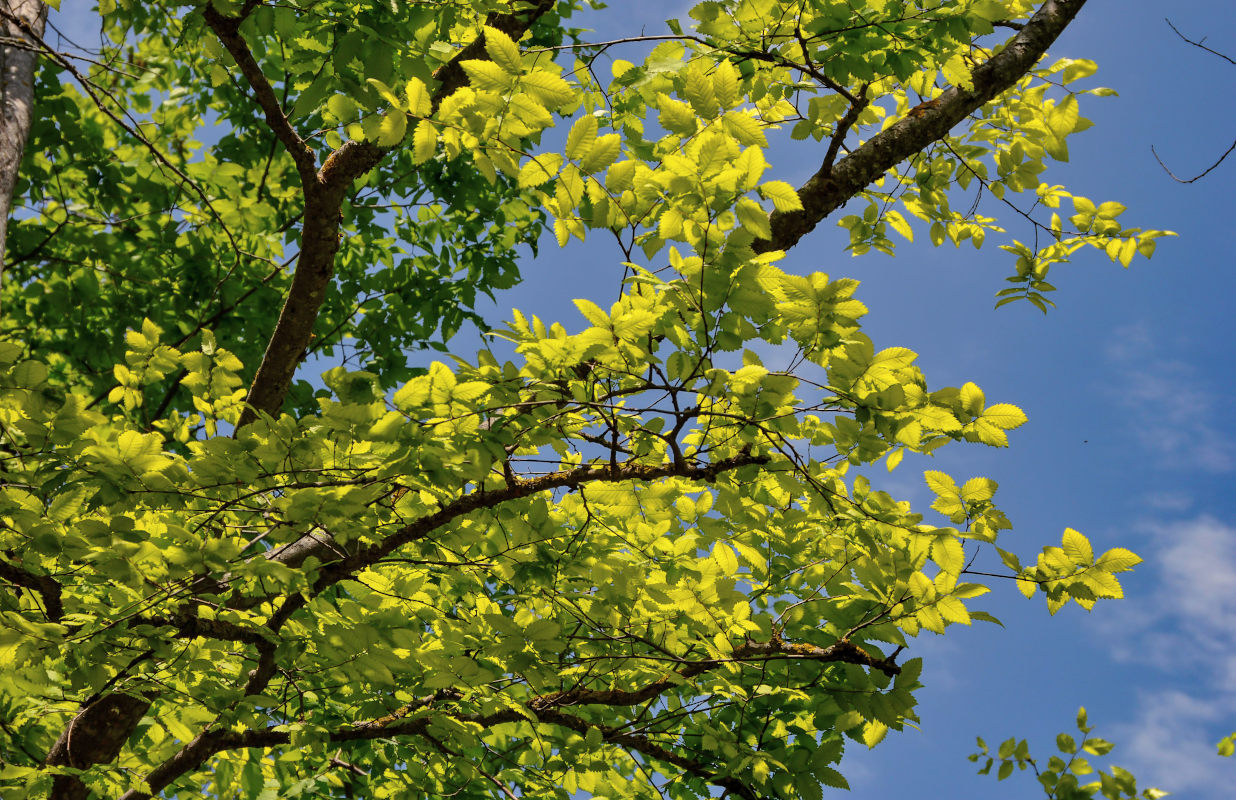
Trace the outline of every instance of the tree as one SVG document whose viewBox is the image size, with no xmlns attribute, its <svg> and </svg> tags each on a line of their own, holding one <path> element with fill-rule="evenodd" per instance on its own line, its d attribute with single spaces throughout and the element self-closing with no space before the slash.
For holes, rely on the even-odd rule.
<svg viewBox="0 0 1236 800">
<path fill-rule="evenodd" d="M 1126 549 L 1098 553 L 1073 529 L 1028 564 L 996 544 L 1009 521 L 994 503 L 995 481 L 927 472 L 935 517 L 872 488 L 864 468 L 966 442 L 1002 447 L 1026 417 L 1011 403 L 989 403 L 978 385 L 932 388 L 906 347 L 877 349 L 861 329 L 856 280 L 780 270 L 781 256 L 846 204 L 852 251 L 891 251 L 917 217 L 937 244 L 1004 235 L 994 218 L 951 208 L 958 190 L 990 192 L 1029 224 L 1035 243 L 1006 240 L 1015 266 L 997 303 L 1025 300 L 1047 311 L 1050 267 L 1089 245 L 1126 265 L 1164 233 L 1121 226 L 1119 203 L 1096 203 L 1039 181 L 1045 158 L 1067 160 L 1067 136 L 1089 126 L 1078 110 L 1091 61 L 1039 62 L 1085 0 L 749 0 L 702 3 L 667 33 L 594 41 L 568 21 L 590 5 L 582 0 L 411 4 L 334 0 L 157 5 L 102 0 L 102 51 L 67 51 L 23 27 L 39 56 L 35 115 L 18 183 L 3 301 L 0 533 L 0 752 L 6 796 L 568 796 L 572 795 L 814 797 L 846 781 L 837 769 L 847 737 L 871 746 L 913 719 L 920 660 L 902 656 L 919 633 L 995 618 L 972 606 L 991 581 L 967 567 L 977 547 L 995 546 L 1016 586 L 1055 609 L 1121 595 L 1117 575 L 1139 561 Z M 559 244 L 609 231 L 623 272 L 622 296 L 608 308 L 578 299 L 585 323 L 550 324 L 515 312 L 488 351 L 414 368 L 410 351 L 438 349 L 475 313 L 475 299 L 517 280 L 516 261 L 548 225 Z M 820 167 L 801 188 L 766 176 L 770 137 L 815 140 Z M 768 370 L 759 352 L 789 353 L 792 369 Z M 309 356 L 334 360 L 316 387 Z M 605 61 L 620 46 L 642 59 Z"/>
<path fill-rule="evenodd" d="M 30 127 L 33 101 L 34 48 L 33 39 L 43 34 L 48 9 L 46 5 L 38 0 L 18 0 L 5 3 L 0 13 L 0 276 L 3 268 L 3 250 L 15 181 Z"/>
</svg>

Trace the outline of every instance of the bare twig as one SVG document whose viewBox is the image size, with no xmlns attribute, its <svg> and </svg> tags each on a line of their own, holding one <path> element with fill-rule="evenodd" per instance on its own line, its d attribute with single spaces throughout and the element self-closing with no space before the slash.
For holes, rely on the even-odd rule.
<svg viewBox="0 0 1236 800">
<path fill-rule="evenodd" d="M 1192 40 L 1182 34 L 1167 17 L 1165 21 L 1182 40 L 1191 45 L 1221 58 L 1236 66 L 1236 60 L 1225 54 L 1204 45 L 1205 37 L 1200 40 Z"/>
<path fill-rule="evenodd" d="M 1236 140 L 1217 160 L 1200 173 L 1191 178 L 1181 178 L 1168 168 L 1153 145 L 1151 146 L 1152 154 L 1161 167 L 1171 178 L 1179 183 L 1188 184 L 1196 182 L 1207 175 L 1219 166 L 1236 148 Z M 1180 38 L 1187 43 L 1204 51 L 1219 57 L 1231 64 L 1236 65 L 1236 59 L 1204 45 L 1205 37 L 1199 40 L 1192 40 L 1179 31 L 1169 19 L 1165 17 L 1165 22 L 1176 34 Z"/>
</svg>

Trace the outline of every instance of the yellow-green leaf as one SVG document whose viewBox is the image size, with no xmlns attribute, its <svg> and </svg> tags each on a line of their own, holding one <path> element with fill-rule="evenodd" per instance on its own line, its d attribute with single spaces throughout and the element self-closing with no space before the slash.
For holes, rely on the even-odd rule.
<svg viewBox="0 0 1236 800">
<path fill-rule="evenodd" d="M 546 153 L 532 157 L 521 169 L 517 180 L 520 188 L 528 188 L 540 185 L 552 179 L 557 173 L 563 162 L 562 154 L 555 153 Z"/>
<path fill-rule="evenodd" d="M 723 109 L 733 108 L 739 102 L 739 89 L 738 72 L 730 61 L 726 60 L 718 63 L 712 74 L 712 80 L 715 97 Z"/>
<path fill-rule="evenodd" d="M 597 139 L 598 122 L 595 116 L 589 114 L 582 117 L 576 121 L 568 135 L 565 150 L 567 158 L 578 160 L 584 158 L 590 151 Z"/>
<path fill-rule="evenodd" d="M 760 205 L 748 197 L 740 197 L 735 206 L 735 212 L 742 227 L 746 229 L 756 236 L 765 239 L 771 238 L 771 230 L 768 215 Z"/>
<path fill-rule="evenodd" d="M 518 45 L 503 31 L 486 25 L 484 31 L 486 52 L 495 63 L 510 75 L 518 75 L 522 71 L 521 56 Z"/>
<path fill-rule="evenodd" d="M 981 419 L 1002 429 L 1007 430 L 1016 428 L 1027 422 L 1027 418 L 1023 411 L 1015 405 L 1002 403 L 993 405 L 983 410 Z"/>
<path fill-rule="evenodd" d="M 437 133 L 435 127 L 427 120 L 423 120 L 417 125 L 413 135 L 413 162 L 419 164 L 431 159 L 436 150 L 437 140 Z"/>
<path fill-rule="evenodd" d="M 391 109 L 395 109 L 404 110 L 403 103 L 393 89 L 383 82 L 374 78 L 369 78 L 367 82 L 372 87 L 390 104 Z"/>
<path fill-rule="evenodd" d="M 954 480 L 947 474 L 939 471 L 929 470 L 924 472 L 924 476 L 929 487 L 935 493 L 940 496 L 947 497 L 955 496 L 959 493 L 958 488 Z"/>
<path fill-rule="evenodd" d="M 688 105 L 664 95 L 659 95 L 656 108 L 660 111 L 659 122 L 662 127 L 671 132 L 681 135 L 689 135 L 695 133 L 698 127 L 698 118 Z"/>
<path fill-rule="evenodd" d="M 997 483 L 989 478 L 981 477 L 970 478 L 961 488 L 960 495 L 965 502 L 970 503 L 988 500 L 993 496 L 997 488 Z"/>
<path fill-rule="evenodd" d="M 594 326 L 608 329 L 610 326 L 610 317 L 598 305 L 587 299 L 575 299 L 573 302 L 586 319 Z"/>
<path fill-rule="evenodd" d="M 471 85 L 478 90 L 492 91 L 501 93 L 506 91 L 511 85 L 513 81 L 513 77 L 503 69 L 492 61 L 481 59 L 461 61 L 462 67 L 469 78 Z"/>
<path fill-rule="evenodd" d="M 740 111 L 733 111 L 725 114 L 722 120 L 722 125 L 726 132 L 741 144 L 745 146 L 753 146 L 767 147 L 768 143 L 762 127 L 758 121 L 748 114 Z"/>
<path fill-rule="evenodd" d="M 574 97 L 574 93 L 570 85 L 559 76 L 542 70 L 537 70 L 524 75 L 520 83 L 520 87 L 532 95 L 543 105 L 550 108 L 555 108 L 566 104 Z"/>
<path fill-rule="evenodd" d="M 765 197 L 772 200 L 777 211 L 782 212 L 801 211 L 803 207 L 797 191 L 787 182 L 775 180 L 763 183 L 760 187 L 760 193 Z"/>
<path fill-rule="evenodd" d="M 612 133 L 598 137 L 587 155 L 580 161 L 579 166 L 580 171 L 586 174 L 595 173 L 610 166 L 620 153 L 621 143 L 620 134 Z"/>
<path fill-rule="evenodd" d="M 381 121 L 377 128 L 376 134 L 372 140 L 375 144 L 381 147 L 392 147 L 401 142 L 406 132 L 407 124 L 406 115 L 401 111 L 393 111 L 382 117 Z"/>
<path fill-rule="evenodd" d="M 1077 531 L 1067 527 L 1063 534 L 1063 548 L 1066 555 L 1074 562 L 1080 564 L 1089 564 L 1093 562 L 1093 551 L 1088 539 Z"/>
<path fill-rule="evenodd" d="M 1109 572 L 1124 572 L 1141 563 L 1142 559 L 1134 553 L 1124 548 L 1113 548 L 1103 553 L 1098 559 L 1096 565 Z"/>
<path fill-rule="evenodd" d="M 406 82 L 405 91 L 408 101 L 408 111 L 412 114 L 424 117 L 430 115 L 432 108 L 432 102 L 427 87 L 419 78 L 413 77 Z"/>
</svg>

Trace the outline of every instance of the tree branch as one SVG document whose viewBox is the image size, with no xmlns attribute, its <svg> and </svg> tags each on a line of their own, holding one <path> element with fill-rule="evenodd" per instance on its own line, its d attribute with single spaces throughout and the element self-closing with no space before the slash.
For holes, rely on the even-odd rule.
<svg viewBox="0 0 1236 800">
<path fill-rule="evenodd" d="M 537 722 L 567 728 L 585 736 L 590 728 L 599 728 L 604 741 L 636 751 L 647 757 L 670 763 L 748 800 L 757 800 L 758 795 L 735 777 L 720 775 L 701 761 L 679 754 L 637 735 L 624 732 L 618 728 L 594 724 L 576 716 L 557 710 L 544 709 L 531 712 Z M 153 793 L 159 793 L 179 777 L 201 766 L 211 756 L 227 750 L 254 748 L 269 748 L 290 744 L 291 736 L 289 732 L 267 728 L 240 732 L 213 730 L 204 732 L 147 776 L 146 782 Z M 428 731 L 431 720 L 428 716 L 385 724 L 378 720 L 356 724 L 330 733 L 328 741 L 335 744 L 401 736 L 419 736 L 434 742 Z M 486 715 L 450 714 L 456 720 L 486 728 L 510 722 L 528 722 L 528 717 L 511 708 Z M 152 795 L 131 789 L 120 800 L 146 800 Z M 432 699 L 421 707 L 432 705 Z"/>
<path fill-rule="evenodd" d="M 272 87 L 239 31 L 243 18 L 224 17 L 209 2 L 203 10 L 203 18 L 235 61 L 252 89 L 256 101 L 264 113 L 267 125 L 291 156 L 297 168 L 303 187 L 308 187 L 316 182 L 316 158 L 314 152 L 290 124 Z"/>
<path fill-rule="evenodd" d="M 0 579 L 7 581 L 13 585 L 34 590 L 42 596 L 44 606 L 44 610 L 48 620 L 52 622 L 59 622 L 63 616 L 62 588 L 56 580 L 47 575 L 36 575 L 5 561 L 0 561 Z"/>
<path fill-rule="evenodd" d="M 967 90 L 957 86 L 949 88 L 929 107 L 907 116 L 873 137 L 852 153 L 833 165 L 824 164 L 798 191 L 804 210 L 789 212 L 776 212 L 771 215 L 772 239 L 754 242 L 756 252 L 789 249 L 826 217 L 893 167 L 934 142 L 944 138 L 952 128 L 973 112 L 1012 86 L 1031 69 L 1085 4 L 1086 0 L 1047 0 L 1003 50 L 973 71 L 973 89 Z"/>
<path fill-rule="evenodd" d="M 1191 178 L 1182 178 L 1177 175 L 1163 162 L 1154 146 L 1151 146 L 1152 154 L 1163 170 L 1176 182 L 1188 184 L 1196 182 L 1207 175 L 1223 163 L 1230 154 L 1236 150 L 1236 140 L 1232 145 L 1214 162 L 1205 170 Z M 1196 41 L 1189 38 L 1179 31 L 1169 19 L 1165 18 L 1165 22 L 1169 25 L 1179 38 L 1191 45 L 1221 58 L 1236 66 L 1236 60 L 1225 54 L 1204 45 L 1205 38 Z"/>
<path fill-rule="evenodd" d="M 237 431 L 256 419 L 258 412 L 278 416 L 296 370 L 307 353 L 313 329 L 333 273 L 335 255 L 338 249 L 342 201 L 353 181 L 376 166 L 394 147 L 380 147 L 370 142 L 349 141 L 328 156 L 313 181 L 305 184 L 306 207 L 302 231 L 301 252 L 293 279 L 278 320 L 249 391 L 246 407 L 237 424 Z M 464 48 L 436 72 L 434 77 L 440 82 L 432 100 L 435 111 L 445 98 L 468 82 L 461 65 L 464 60 L 486 57 L 483 34 Z M 518 14 L 489 14 L 485 24 L 503 31 L 517 41 L 537 19 L 555 6 L 555 0 L 536 0 L 531 6 Z"/>
<path fill-rule="evenodd" d="M 474 491 L 448 504 L 437 512 L 414 521 L 377 543 L 360 549 L 356 553 L 330 565 L 319 577 L 313 588 L 316 593 L 385 557 L 400 547 L 426 537 L 432 532 L 458 518 L 478 510 L 493 508 L 504 502 L 559 488 L 576 489 L 585 484 L 600 482 L 644 481 L 667 477 L 681 477 L 712 482 L 719 474 L 748 465 L 769 463 L 769 457 L 744 451 L 738 455 L 712 463 L 695 464 L 680 462 L 656 465 L 624 463 L 618 466 L 588 466 L 550 473 L 541 477 L 525 479 L 514 477 L 502 489 Z M 301 560 L 316 553 L 298 553 Z"/>
<path fill-rule="evenodd" d="M 298 594 L 288 599 L 265 624 L 272 633 L 277 632 L 291 615 L 315 595 L 377 561 L 399 547 L 425 537 L 434 530 L 468 513 L 555 488 L 577 487 L 590 482 L 614 482 L 675 476 L 713 481 L 720 473 L 750 464 L 767 464 L 769 457 L 745 453 L 710 464 L 675 463 L 659 465 L 627 464 L 619 466 L 589 467 L 561 471 L 530 479 L 515 479 L 501 490 L 473 492 L 447 505 L 438 512 L 415 521 L 383 540 L 335 563 L 323 571 L 309 593 Z M 257 746 L 271 746 L 288 742 L 288 734 L 267 730 L 241 734 L 206 730 L 152 772 L 146 781 L 155 793 L 221 750 Z M 260 654 L 257 665 L 249 674 L 244 693 L 249 696 L 263 691 L 276 670 L 274 642 L 249 630 L 230 625 L 234 630 L 194 630 L 194 634 L 246 641 L 253 635 Z M 841 661 L 848 652 L 859 649 L 845 641 L 824 649 L 801 645 L 783 646 L 778 645 L 747 643 L 735 651 L 770 657 L 781 656 Z M 423 718 L 393 725 L 387 723 L 417 709 L 408 708 L 377 721 L 366 723 L 339 734 L 331 741 L 348 741 L 392 735 L 399 732 L 422 733 L 427 723 Z M 710 661 L 692 675 L 713 668 L 722 662 Z M 150 796 L 132 791 L 123 796 L 131 800 Z M 549 706 L 564 703 L 544 700 L 544 713 L 553 714 Z M 434 694 L 426 703 L 456 695 Z M 294 551 L 301 561 L 315 552 Z M 267 599 L 247 599 L 254 604 Z"/>
<path fill-rule="evenodd" d="M 745 641 L 735 647 L 731 658 L 701 660 L 675 672 L 680 680 L 662 679 L 633 690 L 621 689 L 596 690 L 576 688 L 533 697 L 526 705 L 534 712 L 565 706 L 590 705 L 625 706 L 642 704 L 681 684 L 683 679 L 689 679 L 705 673 L 725 663 L 779 659 L 850 663 L 877 669 L 892 677 L 902 671 L 892 658 L 876 659 L 865 650 L 844 638 L 824 647 L 802 643 L 787 643 L 778 636 L 767 642 Z"/>
<path fill-rule="evenodd" d="M 204 638 L 257 645 L 268 642 L 270 637 L 258 629 L 247 627 L 223 620 L 202 618 L 185 613 L 169 617 L 137 617 L 132 620 L 131 625 L 147 625 L 176 628 L 176 636 L 190 638 Z"/>
<path fill-rule="evenodd" d="M 1236 60 L 1229 56 L 1221 52 L 1204 45 L 1205 37 L 1200 40 L 1194 40 L 1190 39 L 1180 32 L 1172 22 L 1166 17 L 1165 21 L 1177 35 L 1180 38 L 1187 43 L 1204 51 L 1221 58 L 1236 66 Z"/>
<path fill-rule="evenodd" d="M 149 710 L 153 701 L 153 696 L 136 695 L 117 692 L 100 697 L 95 702 L 83 705 L 82 709 L 72 717 L 53 746 L 44 762 L 45 766 L 66 766 L 80 769 L 114 761 L 133 730 Z M 86 800 L 90 791 L 77 776 L 64 774 L 55 776 L 50 796 L 56 800 Z"/>
</svg>

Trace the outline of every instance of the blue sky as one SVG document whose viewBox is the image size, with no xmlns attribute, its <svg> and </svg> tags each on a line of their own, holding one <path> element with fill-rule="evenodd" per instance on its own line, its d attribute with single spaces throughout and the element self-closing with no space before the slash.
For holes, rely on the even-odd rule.
<svg viewBox="0 0 1236 800">
<path fill-rule="evenodd" d="M 1153 160 L 1151 144 L 1178 175 L 1195 175 L 1223 153 L 1236 135 L 1230 88 L 1236 67 L 1182 42 L 1163 21 L 1164 9 L 1182 33 L 1236 55 L 1236 6 L 1199 1 L 1091 0 L 1050 54 L 1098 61 L 1094 84 L 1116 88 L 1120 97 L 1085 99 L 1082 111 L 1096 126 L 1070 140 L 1071 163 L 1052 165 L 1043 179 L 1098 201 L 1117 200 L 1128 206 L 1124 224 L 1172 230 L 1180 237 L 1161 241 L 1156 257 L 1125 270 L 1090 249 L 1052 273 L 1058 307 L 1045 317 L 1026 303 L 992 309 L 1011 257 L 993 247 L 933 248 L 923 236 L 891 258 L 876 254 L 852 259 L 843 249 L 848 238 L 826 222 L 781 264 L 788 269 L 852 276 L 863 281 L 858 295 L 871 309 L 864 326 L 879 347 L 911 346 L 933 386 L 978 382 L 992 402 L 1016 402 L 1031 421 L 1013 434 L 1010 449 L 949 447 L 936 460 L 908 459 L 891 475 L 872 473 L 889 490 L 925 508 L 931 500 L 920 472 L 940 468 L 960 478 L 983 474 L 1000 482 L 998 498 L 1016 526 L 1003 545 L 1030 559 L 1069 526 L 1086 533 L 1098 550 L 1125 545 L 1147 560 L 1125 581 L 1127 600 L 1100 604 L 1089 614 L 1073 606 L 1050 618 L 1040 598 L 1027 602 L 1012 585 L 996 586 L 986 607 L 1008 627 L 982 626 L 916 639 L 913 652 L 926 658 L 920 730 L 891 736 L 872 752 L 852 745 L 842 766 L 857 797 L 932 795 L 960 800 L 1043 796 L 1029 773 L 997 785 L 965 760 L 978 734 L 993 743 L 1014 735 L 1028 738 L 1042 760 L 1052 753 L 1055 733 L 1069 729 L 1079 705 L 1087 706 L 1098 734 L 1118 744 L 1109 760 L 1133 770 L 1143 783 L 1201 800 L 1230 797 L 1236 763 L 1216 756 L 1213 743 L 1236 727 L 1236 493 L 1230 489 L 1236 465 L 1235 376 L 1230 308 L 1236 289 L 1229 256 L 1235 159 L 1192 186 L 1174 183 Z M 576 328 L 584 323 L 568 301 L 579 295 L 606 302 L 615 297 L 621 258 L 613 247 L 575 245 L 559 252 L 546 240 L 540 258 L 523 265 L 524 283 L 499 296 L 489 318 L 505 318 L 512 306 Z M 663 19 L 685 12 L 689 2 L 613 3 L 590 24 L 604 37 L 631 31 L 663 32 Z M 800 183 L 817 165 L 773 148 L 768 176 Z M 453 349 L 469 352 L 468 337 L 459 337 Z M 1016 222 L 992 208 L 1016 235 Z"/>
<path fill-rule="evenodd" d="M 871 308 L 864 325 L 877 347 L 912 347 L 933 386 L 978 382 L 991 402 L 1016 402 L 1031 420 L 1012 435 L 1012 448 L 952 447 L 933 460 L 907 458 L 893 474 L 871 473 L 887 489 L 925 508 L 931 501 L 921 471 L 940 468 L 961 479 L 981 474 L 1000 481 L 998 499 L 1016 526 L 1003 544 L 1028 559 L 1072 526 L 1089 536 L 1098 550 L 1125 545 L 1147 560 L 1125 581 L 1126 601 L 1102 603 L 1090 614 L 1071 606 L 1050 619 L 1041 600 L 1025 601 L 1012 585 L 997 586 L 986 606 L 1008 627 L 951 628 L 946 638 L 923 634 L 909 654 L 925 656 L 920 730 L 891 735 L 872 752 L 853 744 L 842 765 L 857 797 L 939 796 L 963 800 L 1020 800 L 1042 796 L 1031 776 L 1018 775 L 998 787 L 965 760 L 978 734 L 993 743 L 1012 735 L 1028 737 L 1042 759 L 1084 703 L 1099 733 L 1118 744 L 1111 760 L 1181 797 L 1216 800 L 1230 796 L 1236 761 L 1215 756 L 1214 741 L 1236 729 L 1236 405 L 1231 305 L 1236 289 L 1230 253 L 1236 156 L 1198 184 L 1174 183 L 1151 157 L 1151 144 L 1178 174 L 1197 174 L 1228 148 L 1236 134 L 1231 88 L 1236 67 L 1182 42 L 1162 20 L 1165 12 L 1183 33 L 1236 56 L 1236 5 L 1229 0 L 1091 0 L 1051 55 L 1095 59 L 1101 68 L 1092 84 L 1116 88 L 1119 98 L 1089 98 L 1082 109 L 1096 126 L 1070 140 L 1071 163 L 1053 165 L 1043 179 L 1098 201 L 1117 200 L 1128 206 L 1124 224 L 1177 231 L 1150 263 L 1139 259 L 1126 271 L 1089 249 L 1052 273 L 1058 307 L 1045 317 L 1026 303 L 993 310 L 993 295 L 1010 269 L 1010 256 L 993 248 L 933 249 L 923 236 L 891 258 L 875 254 L 852 259 L 844 250 L 846 236 L 826 222 L 781 264 L 788 269 L 860 278 L 859 297 Z M 618 251 L 603 244 L 556 250 L 547 236 L 539 259 L 523 264 L 524 281 L 484 311 L 493 321 L 508 318 L 512 306 L 576 328 L 584 324 L 569 299 L 613 300 L 622 270 Z M 683 0 L 629 0 L 579 22 L 603 33 L 664 32 L 664 18 L 686 14 Z M 809 151 L 796 148 L 794 160 L 774 148 L 768 177 L 799 183 L 815 168 Z M 481 344 L 474 335 L 460 334 L 452 348 L 469 354 Z M 54 17 L 67 30 L 91 29 L 91 19 Z"/>
</svg>

